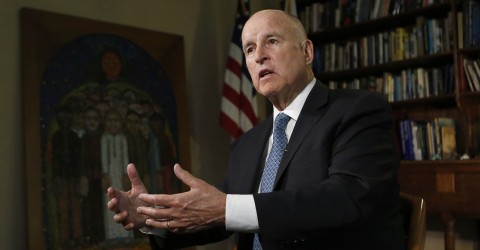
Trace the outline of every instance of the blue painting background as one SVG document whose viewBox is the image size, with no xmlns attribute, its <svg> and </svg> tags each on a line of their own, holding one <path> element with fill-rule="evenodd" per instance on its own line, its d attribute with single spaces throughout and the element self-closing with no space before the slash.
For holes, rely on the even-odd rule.
<svg viewBox="0 0 480 250">
<path fill-rule="evenodd" d="M 99 245 L 103 248 L 114 249 L 117 244 L 122 245 L 133 242 L 129 239 L 125 240 L 121 239 L 105 242 L 93 242 L 89 239 L 76 239 L 72 237 L 71 242 L 67 242 L 60 236 L 65 233 L 62 229 L 60 215 L 66 211 L 60 211 L 59 204 L 66 202 L 57 196 L 55 177 L 57 175 L 52 165 L 52 138 L 56 132 L 60 130 L 57 121 L 56 112 L 69 101 L 69 98 L 76 97 L 89 91 L 89 87 L 94 90 L 108 90 L 107 85 L 102 86 L 100 56 L 107 50 L 114 50 L 122 58 L 122 82 L 118 84 L 123 89 L 133 90 L 137 94 L 157 105 L 157 110 L 166 121 L 166 132 L 171 140 L 170 145 L 174 160 L 178 160 L 178 130 L 176 101 L 171 82 L 159 63 L 143 49 L 130 41 L 114 35 L 104 34 L 90 34 L 85 36 L 81 36 L 60 48 L 50 60 L 45 69 L 41 84 L 40 95 L 40 114 L 42 157 L 42 170 L 43 202 L 45 230 L 47 246 L 53 249 L 75 247 L 79 249 L 94 249 Z M 76 225 L 72 220 L 73 225 L 69 228 L 82 227 L 84 225 Z M 84 104 L 84 100 L 78 102 L 80 106 Z M 69 175 L 77 175 L 74 170 Z M 66 213 L 74 213 L 72 209 Z M 100 213 L 104 207 L 99 207 Z M 66 182 L 70 180 L 67 175 Z M 86 206 L 82 205 L 80 211 Z"/>
<path fill-rule="evenodd" d="M 175 137 L 178 138 L 178 132 L 175 96 L 169 79 L 157 61 L 144 50 L 135 44 L 127 40 L 117 36 L 106 34 L 93 34 L 82 36 L 67 44 L 59 50 L 46 67 L 41 86 L 41 109 L 40 111 L 42 123 L 42 139 L 47 133 L 45 129 L 48 121 L 49 121 L 54 110 L 64 96 L 75 88 L 94 78 L 100 74 L 98 62 L 98 57 L 105 49 L 112 48 L 119 52 L 124 60 L 126 73 L 130 80 L 134 82 L 137 87 L 149 93 L 155 101 L 159 103 L 163 111 Z"/>
</svg>

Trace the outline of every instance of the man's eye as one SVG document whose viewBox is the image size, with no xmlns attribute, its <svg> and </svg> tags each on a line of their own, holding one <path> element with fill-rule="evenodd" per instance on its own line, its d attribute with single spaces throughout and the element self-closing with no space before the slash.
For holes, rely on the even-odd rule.
<svg viewBox="0 0 480 250">
<path fill-rule="evenodd" d="M 275 44 L 276 42 L 276 40 L 272 39 L 271 38 L 268 42 L 270 43 L 268 44 Z"/>
<path fill-rule="evenodd" d="M 247 54 L 251 54 L 254 50 L 254 49 L 250 47 L 246 49 L 245 52 Z"/>
</svg>

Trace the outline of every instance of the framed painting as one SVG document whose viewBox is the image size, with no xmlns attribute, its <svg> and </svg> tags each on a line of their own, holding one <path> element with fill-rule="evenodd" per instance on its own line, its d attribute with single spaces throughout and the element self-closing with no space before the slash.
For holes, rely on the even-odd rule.
<svg viewBox="0 0 480 250">
<path fill-rule="evenodd" d="M 173 193 L 181 190 L 181 183 L 173 176 L 173 163 L 178 162 L 190 167 L 183 42 L 181 36 L 26 8 L 21 10 L 21 41 L 24 141 L 24 162 L 26 177 L 26 196 L 28 239 L 28 249 L 103 249 L 148 248 L 148 242 L 144 234 L 125 230 L 112 219 L 113 213 L 106 208 L 106 189 L 109 185 L 126 191 L 130 187 L 126 175 L 126 164 L 133 162 L 147 187 L 151 193 Z"/>
</svg>

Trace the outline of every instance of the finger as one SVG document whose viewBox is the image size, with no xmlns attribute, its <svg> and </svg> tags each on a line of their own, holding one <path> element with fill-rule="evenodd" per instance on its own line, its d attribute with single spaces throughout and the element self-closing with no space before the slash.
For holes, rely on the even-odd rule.
<svg viewBox="0 0 480 250">
<path fill-rule="evenodd" d="M 110 210 L 115 212 L 117 204 L 118 204 L 118 200 L 116 198 L 112 198 L 107 204 L 109 210 Z"/>
<path fill-rule="evenodd" d="M 181 222 L 176 221 L 172 220 L 168 221 L 159 221 L 151 219 L 147 219 L 145 223 L 146 226 L 150 228 L 165 229 L 175 233 L 180 234 L 188 233 L 189 231 L 193 232 L 194 230 L 185 229 Z"/>
<path fill-rule="evenodd" d="M 190 187 L 193 187 L 199 179 L 190 174 L 189 172 L 185 170 L 178 164 L 178 163 L 174 165 L 174 172 L 178 179 L 182 181 L 185 184 Z"/>
<path fill-rule="evenodd" d="M 135 229 L 134 228 L 134 224 L 132 223 L 128 223 L 130 224 L 124 225 L 124 229 L 129 230 Z"/>
<path fill-rule="evenodd" d="M 110 199 L 111 199 L 115 197 L 115 193 L 116 191 L 113 187 L 109 187 L 107 190 L 107 194 L 109 198 Z"/>
<path fill-rule="evenodd" d="M 174 229 L 172 225 L 173 221 L 160 221 L 152 219 L 147 219 L 145 223 L 145 225 L 149 227 L 161 229 L 165 229 L 169 230 Z"/>
<path fill-rule="evenodd" d="M 113 220 L 117 223 L 122 223 L 126 220 L 128 216 L 128 212 L 127 211 L 123 211 L 123 212 L 115 214 L 113 217 Z"/>
<path fill-rule="evenodd" d="M 131 183 L 133 189 L 134 188 L 139 188 L 143 186 L 143 183 L 133 163 L 131 163 L 127 165 L 127 173 Z"/>
<path fill-rule="evenodd" d="M 172 218 L 170 209 L 166 208 L 162 208 L 144 207 L 142 206 L 137 208 L 137 213 L 140 214 L 146 215 L 148 217 L 152 218 L 156 220 L 161 221 L 171 220 L 171 218 Z"/>
<path fill-rule="evenodd" d="M 171 198 L 169 198 L 173 195 L 152 194 L 140 194 L 139 197 L 141 200 L 147 203 L 149 203 L 158 207 L 171 207 L 170 202 L 171 202 Z"/>
</svg>

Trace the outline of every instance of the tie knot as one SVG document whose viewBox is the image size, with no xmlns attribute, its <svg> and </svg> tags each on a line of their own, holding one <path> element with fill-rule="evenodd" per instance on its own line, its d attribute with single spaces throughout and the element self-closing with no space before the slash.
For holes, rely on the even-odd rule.
<svg viewBox="0 0 480 250">
<path fill-rule="evenodd" d="M 286 114 L 282 112 L 278 114 L 275 120 L 275 129 L 282 130 L 282 131 L 285 130 L 287 124 L 290 119 L 290 117 Z"/>
</svg>

